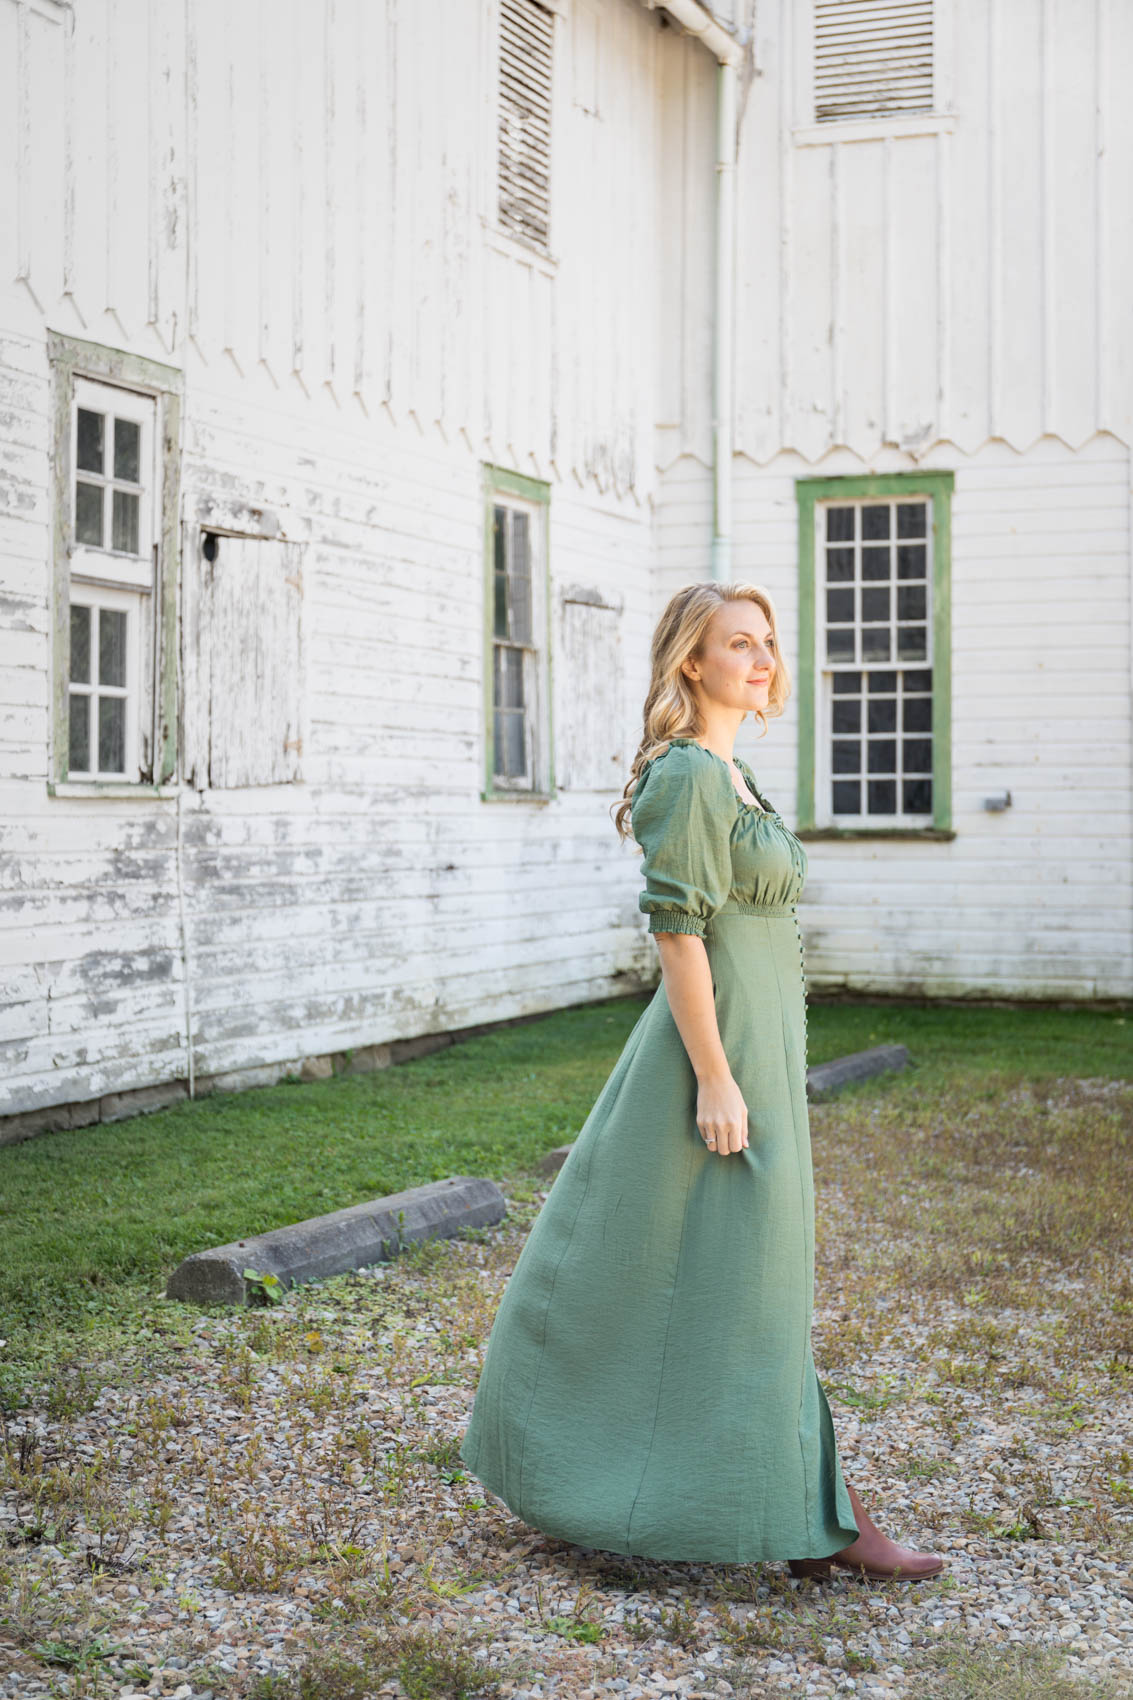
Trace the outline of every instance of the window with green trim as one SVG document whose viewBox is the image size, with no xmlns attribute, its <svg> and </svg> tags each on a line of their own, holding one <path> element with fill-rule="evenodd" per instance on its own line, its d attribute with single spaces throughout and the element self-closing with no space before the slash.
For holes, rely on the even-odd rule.
<svg viewBox="0 0 1133 1700">
<path fill-rule="evenodd" d="M 486 471 L 486 651 L 485 656 L 486 796 L 548 795 L 551 789 L 549 698 L 549 613 L 547 544 L 549 485 L 490 467 Z"/>
<path fill-rule="evenodd" d="M 803 696 L 799 760 L 800 826 L 819 830 L 910 831 L 950 827 L 948 516 L 952 474 L 923 477 L 800 481 L 800 685 Z"/>
<path fill-rule="evenodd" d="M 180 372 L 138 356 L 52 333 L 48 342 L 54 375 L 53 495 L 55 556 L 52 784 L 95 790 L 101 784 L 160 785 L 176 767 L 176 649 Z"/>
</svg>

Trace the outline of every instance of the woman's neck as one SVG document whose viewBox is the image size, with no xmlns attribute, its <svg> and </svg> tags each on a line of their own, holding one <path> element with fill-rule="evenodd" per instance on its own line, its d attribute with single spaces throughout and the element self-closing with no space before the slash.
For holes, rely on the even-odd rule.
<svg viewBox="0 0 1133 1700">
<path fill-rule="evenodd" d="M 734 713 L 726 713 L 722 716 L 709 716 L 702 712 L 703 729 L 697 740 L 706 748 L 729 764 L 734 764 L 734 746 L 736 735 L 744 717 L 742 713 L 737 719 Z"/>
</svg>

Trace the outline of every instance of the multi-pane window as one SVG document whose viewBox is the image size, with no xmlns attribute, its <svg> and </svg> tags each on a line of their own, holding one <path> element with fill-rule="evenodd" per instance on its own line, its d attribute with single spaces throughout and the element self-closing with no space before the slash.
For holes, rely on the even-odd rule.
<svg viewBox="0 0 1133 1700">
<path fill-rule="evenodd" d="M 527 780 L 532 770 L 532 707 L 535 652 L 532 612 L 531 517 L 526 510 L 496 504 L 494 508 L 493 639 L 494 776 L 512 781 Z"/>
<path fill-rule="evenodd" d="M 152 665 L 154 626 L 155 516 L 160 509 L 156 443 L 156 404 L 153 397 L 78 377 L 74 381 L 71 448 L 69 614 L 70 655 L 68 687 L 67 778 L 136 780 L 147 776 L 152 764 L 153 726 Z"/>
<path fill-rule="evenodd" d="M 125 777 L 137 764 L 135 722 L 128 709 L 137 696 L 138 625 L 129 599 L 108 590 L 97 592 L 74 586 L 70 606 L 69 774 L 74 777 Z"/>
<path fill-rule="evenodd" d="M 546 566 L 546 486 L 510 473 L 498 473 L 489 483 L 489 552 L 487 582 L 489 647 L 486 704 L 489 717 L 488 793 L 547 793 L 550 783 L 548 704 Z"/>
<path fill-rule="evenodd" d="M 839 824 L 922 825 L 933 818 L 933 637 L 931 615 L 931 500 L 894 498 L 828 502 L 816 507 L 815 541 L 817 574 L 818 668 L 822 684 L 822 756 L 818 770 L 820 808 Z"/>
</svg>

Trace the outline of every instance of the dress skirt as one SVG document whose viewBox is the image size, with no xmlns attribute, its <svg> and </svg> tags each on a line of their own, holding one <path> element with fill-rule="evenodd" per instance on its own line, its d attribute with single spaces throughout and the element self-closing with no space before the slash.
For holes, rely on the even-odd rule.
<svg viewBox="0 0 1133 1700">
<path fill-rule="evenodd" d="M 747 905 L 732 898 L 714 915 L 705 936 L 722 1044 L 749 1111 L 749 1148 L 723 1157 L 706 1149 L 695 1122 L 697 1082 L 661 983 L 631 1033 L 529 1232 L 497 1311 L 461 1456 L 472 1472 L 524 1522 L 573 1544 L 669 1561 L 739 1562 L 825 1556 L 847 1546 L 858 1533 L 842 1474 L 827 1400 L 814 1368 L 810 1340 L 814 1276 L 814 1200 L 806 1088 L 805 1001 L 801 938 L 793 905 Z"/>
</svg>

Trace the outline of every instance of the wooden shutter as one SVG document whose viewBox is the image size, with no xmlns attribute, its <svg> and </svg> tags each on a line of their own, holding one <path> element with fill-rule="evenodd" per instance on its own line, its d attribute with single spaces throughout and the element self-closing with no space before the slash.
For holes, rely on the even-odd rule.
<svg viewBox="0 0 1133 1700">
<path fill-rule="evenodd" d="M 933 108 L 933 0 L 815 0 L 814 73 L 816 121 L 931 111 Z"/>
<path fill-rule="evenodd" d="M 549 236 L 550 140 L 553 14 L 536 0 L 501 0 L 500 19 L 499 151 L 499 220 L 504 229 L 545 249 Z"/>
<path fill-rule="evenodd" d="M 271 785 L 296 781 L 300 777 L 302 692 L 301 608 L 302 604 L 301 546 L 280 540 L 198 534 L 197 572 L 187 590 L 183 622 L 185 776 L 200 789 Z"/>
<path fill-rule="evenodd" d="M 620 792 L 626 776 L 622 685 L 621 608 L 600 601 L 595 593 L 576 590 L 562 600 L 562 654 L 569 695 L 557 766 L 559 783 L 563 788 Z"/>
</svg>

